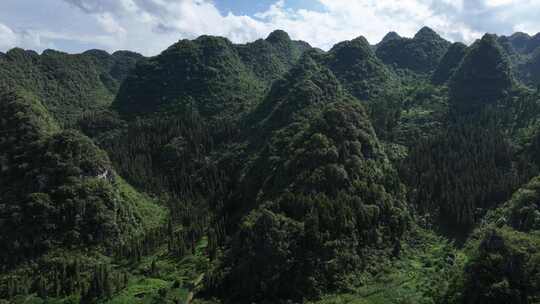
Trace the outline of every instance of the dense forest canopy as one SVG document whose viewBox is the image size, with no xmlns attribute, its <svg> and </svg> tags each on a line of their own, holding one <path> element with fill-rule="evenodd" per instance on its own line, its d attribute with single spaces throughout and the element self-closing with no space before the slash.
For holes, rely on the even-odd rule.
<svg viewBox="0 0 540 304">
<path fill-rule="evenodd" d="M 46 49 L 42 54 L 17 48 L 0 55 L 0 274 L 0 303 L 321 303 L 415 303 L 428 304 L 537 303 L 540 298 L 540 35 L 517 33 L 507 37 L 487 34 L 470 45 L 448 42 L 426 26 L 410 39 L 391 31 L 375 46 L 361 36 L 322 52 L 278 29 L 264 39 L 238 45 L 225 38 L 209 36 L 180 40 L 156 56 L 148 57 L 123 50 L 112 54 L 97 49 L 74 55 Z"/>
</svg>

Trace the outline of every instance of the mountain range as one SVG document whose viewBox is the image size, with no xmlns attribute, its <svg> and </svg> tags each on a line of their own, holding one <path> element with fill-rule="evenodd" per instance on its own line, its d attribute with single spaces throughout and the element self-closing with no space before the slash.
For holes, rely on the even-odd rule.
<svg viewBox="0 0 540 304">
<path fill-rule="evenodd" d="M 209 36 L 179 41 L 153 58 L 122 50 L 111 54 L 97 49 L 74 55 L 48 49 L 41 54 L 16 48 L 0 55 L 0 248 L 0 303 L 319 303 L 442 303 L 537 303 L 540 299 L 540 36 L 517 33 L 507 37 L 487 34 L 470 45 L 447 41 L 426 26 L 410 39 L 393 32 L 373 46 L 362 36 L 322 51 L 277 29 L 265 39 L 238 45 L 225 38 Z"/>
</svg>

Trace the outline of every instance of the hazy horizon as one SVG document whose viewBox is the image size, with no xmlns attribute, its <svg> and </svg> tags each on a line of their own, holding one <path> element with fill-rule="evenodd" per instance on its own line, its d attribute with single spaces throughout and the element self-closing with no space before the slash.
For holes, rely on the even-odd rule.
<svg viewBox="0 0 540 304">
<path fill-rule="evenodd" d="M 473 0 L 469 1 L 431 0 L 385 0 L 381 1 L 369 0 L 274 0 L 254 1 L 200 0 L 53 0 L 47 2 L 34 0 L 3 0 L 0 4 L 0 51 L 4 52 L 16 46 L 41 52 L 46 49 L 53 49 L 70 53 L 77 53 L 92 49 L 100 49 L 112 52 L 119 50 L 129 50 L 148 55 L 155 55 L 178 40 L 185 38 L 191 39 L 206 34 L 226 37 L 236 43 L 243 43 L 266 37 L 272 30 L 281 29 L 289 33 L 292 39 L 305 41 L 316 47 L 326 50 L 338 42 L 364 36 L 374 45 L 388 32 L 394 31 L 405 37 L 410 37 L 423 26 L 428 26 L 450 41 L 472 42 L 486 33 L 509 35 L 515 32 L 523 32 L 532 35 L 540 31 L 540 22 L 536 15 L 540 8 L 540 2 L 532 0 L 521 1 L 507 0 Z"/>
</svg>

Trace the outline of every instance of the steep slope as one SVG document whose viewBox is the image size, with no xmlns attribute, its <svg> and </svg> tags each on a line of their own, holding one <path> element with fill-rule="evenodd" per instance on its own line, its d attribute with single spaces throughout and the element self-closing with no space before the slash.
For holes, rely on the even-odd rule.
<svg viewBox="0 0 540 304">
<path fill-rule="evenodd" d="M 449 303 L 537 303 L 540 296 L 540 240 L 539 177 L 524 183 L 540 173 L 540 93 L 516 83 L 513 75 L 533 86 L 538 52 L 526 52 L 533 38 L 519 33 L 507 38 L 487 35 L 469 48 L 460 43 L 450 44 L 425 27 L 411 40 L 390 32 L 378 46 L 370 46 L 363 37 L 340 43 L 326 53 L 277 31 L 252 43 L 236 45 L 224 38 L 206 36 L 179 42 L 155 57 L 145 59 L 129 51 L 110 54 L 95 49 L 75 56 L 47 50 L 43 55 L 16 49 L 0 57 L 0 87 L 10 86 L 16 93 L 3 89 L 0 95 L 0 230 L 0 276 L 0 303 L 230 303 Z M 112 108 L 108 98 L 122 87 Z M 89 137 L 68 129 L 75 126 Z"/>
<path fill-rule="evenodd" d="M 287 33 L 280 30 L 276 30 L 269 35 L 265 40 L 261 39 L 254 42 L 243 45 L 237 45 L 236 47 L 243 62 L 252 70 L 258 78 L 264 81 L 269 85 L 278 78 L 286 73 L 299 59 L 303 52 L 311 48 L 307 43 L 300 41 L 292 41 Z"/>
<path fill-rule="evenodd" d="M 183 40 L 170 47 L 161 54 L 139 65 L 133 74 L 128 77 L 121 89 L 115 102 L 115 107 L 123 114 L 139 114 L 160 111 L 176 111 L 185 112 L 187 108 L 196 110 L 203 118 L 216 119 L 235 120 L 252 108 L 259 102 L 270 83 L 287 71 L 290 67 L 309 46 L 305 43 L 292 41 L 285 32 L 275 31 L 265 40 L 261 40 L 245 45 L 235 45 L 224 38 L 204 36 L 192 41 Z"/>
<path fill-rule="evenodd" d="M 442 59 L 439 65 L 432 76 L 431 80 L 433 84 L 440 85 L 444 84 L 452 77 L 454 73 L 460 65 L 461 62 L 466 54 L 467 48 L 465 44 L 457 42 L 457 43 L 452 44 Z"/>
<path fill-rule="evenodd" d="M 534 303 L 540 296 L 540 249 L 540 238 L 538 234 L 540 230 L 540 207 L 538 203 L 540 196 L 540 177 L 535 177 L 530 182 L 514 193 L 511 199 L 500 208 L 487 216 L 484 225 L 469 242 L 468 248 L 470 259 L 462 270 L 453 279 L 452 287 L 445 296 L 444 303 Z"/>
<path fill-rule="evenodd" d="M 518 32 L 508 37 L 504 36 L 498 37 L 498 41 L 499 43 L 505 51 L 510 61 L 515 78 L 523 84 L 532 88 L 536 88 L 540 82 L 540 78 L 538 70 L 538 66 L 540 50 L 540 33 L 532 37 L 527 34 Z"/>
<path fill-rule="evenodd" d="M 414 145 L 404 163 L 405 180 L 414 194 L 410 196 L 414 204 L 443 232 L 450 236 L 464 239 L 476 226 L 487 211 L 496 207 L 507 199 L 523 179 L 529 179 L 527 170 L 519 169 L 520 161 L 516 158 L 517 148 L 507 134 L 526 115 L 518 114 L 528 104 L 517 94 L 513 94 L 514 84 L 509 63 L 494 35 L 487 35 L 470 47 L 462 61 L 449 82 L 449 105 L 450 111 L 444 126 L 438 134 Z"/>
<path fill-rule="evenodd" d="M 540 34 L 537 34 L 531 37 L 531 36 L 525 33 L 520 32 L 516 32 L 510 36 L 502 36 L 498 38 L 499 43 L 504 44 L 508 44 L 512 49 L 510 50 L 519 54 L 526 55 L 531 53 L 535 51 L 540 45 Z"/>
<path fill-rule="evenodd" d="M 517 32 L 510 36 L 508 39 L 513 48 L 517 51 L 521 53 L 533 47 L 530 43 L 531 42 L 531 38 L 528 34 L 520 32 Z"/>
<path fill-rule="evenodd" d="M 41 101 L 44 105 L 61 124 L 71 124 L 76 121 L 78 115 L 85 110 L 103 109 L 111 104 L 120 82 L 142 56 L 128 52 L 118 52 L 112 55 L 99 51 L 92 51 L 82 54 L 72 55 L 51 50 L 45 50 L 41 56 L 32 51 L 25 51 L 21 49 L 12 49 L 4 56 L 0 56 L 0 85 L 14 89 L 25 91 Z"/>
<path fill-rule="evenodd" d="M 348 284 L 343 278 L 349 273 L 365 267 L 364 261 L 376 252 L 387 255 L 399 241 L 407 226 L 407 217 L 403 204 L 403 194 L 400 182 L 377 139 L 361 104 L 345 92 L 332 72 L 319 64 L 308 54 L 285 78 L 274 85 L 259 109 L 254 112 L 260 119 L 253 132 L 250 146 L 256 150 L 256 157 L 245 166 L 238 188 L 231 201 L 226 201 L 221 212 L 232 234 L 231 240 L 224 243 L 224 254 L 208 281 L 212 293 L 236 302 L 288 299 L 299 300 L 306 297 L 316 297 L 326 290 L 344 287 Z"/>
<path fill-rule="evenodd" d="M 538 87 L 540 84 L 540 46 L 530 55 L 529 59 L 522 64 L 518 67 L 519 73 L 521 79 L 524 83 L 533 87 Z"/>
<path fill-rule="evenodd" d="M 60 131 L 56 124 L 38 101 L 18 96 L 14 93 L 2 93 L 1 104 L 3 133 L 1 139 L 2 148 L 1 195 L 0 200 L 4 203 L 2 229 L 6 232 L 2 236 L 7 244 L 18 242 L 18 246 L 7 246 L 15 252 L 3 252 L 2 259 L 31 257 L 37 255 L 55 245 L 107 244 L 112 245 L 121 242 L 120 238 L 130 234 L 142 233 L 143 223 L 152 219 L 144 219 L 137 215 L 135 202 L 124 201 L 121 192 L 114 188 L 119 182 L 106 154 L 92 143 L 89 139 L 74 131 Z M 46 221 L 37 225 L 36 218 Z M 14 224 L 20 220 L 32 222 Z M 36 231 L 25 231 L 25 229 L 37 229 Z"/>
<path fill-rule="evenodd" d="M 366 101 L 372 98 L 382 95 L 391 90 L 398 84 L 395 78 L 387 69 L 383 63 L 376 57 L 367 40 L 363 36 L 353 40 L 340 43 L 334 46 L 322 59 L 322 63 L 330 69 L 347 91 L 359 100 Z"/>
<path fill-rule="evenodd" d="M 377 56 L 386 64 L 397 69 L 407 69 L 417 73 L 430 73 L 436 69 L 441 59 L 449 48 L 451 43 L 441 38 L 438 34 L 428 27 L 423 27 L 412 39 L 408 38 L 396 38 L 384 41 L 379 44 L 376 51 Z"/>
<path fill-rule="evenodd" d="M 111 54 L 101 50 L 90 50 L 80 54 L 91 58 L 99 69 L 104 72 L 100 76 L 101 80 L 114 95 L 117 93 L 120 85 L 135 66 L 137 62 L 145 58 L 140 54 L 128 51 L 118 51 Z"/>
<path fill-rule="evenodd" d="M 378 45 L 383 44 L 391 40 L 396 39 L 401 39 L 402 37 L 397 33 L 393 31 L 388 33 L 387 33 L 379 43 Z"/>
<path fill-rule="evenodd" d="M 115 102 L 115 107 L 122 113 L 127 115 L 150 113 L 158 111 L 183 111 L 187 108 L 194 108 L 204 117 L 212 118 L 217 115 L 232 118 L 255 104 L 263 89 L 262 84 L 248 68 L 243 64 L 239 55 L 231 42 L 224 38 L 203 36 L 193 41 L 183 40 L 170 47 L 158 56 L 152 58 L 138 65 L 135 71 L 125 81 L 120 90 Z"/>
<path fill-rule="evenodd" d="M 267 39 L 237 46 L 224 38 L 204 36 L 192 41 L 182 40 L 161 54 L 138 65 L 137 69 L 126 79 L 114 105 L 122 118 L 129 118 L 127 123 L 120 122 L 114 113 L 89 115 L 80 123 L 85 131 L 100 138 L 101 144 L 110 154 L 120 173 L 132 183 L 151 192 L 173 191 L 177 195 L 185 195 L 199 189 L 192 184 L 198 181 L 193 175 L 202 175 L 202 183 L 221 184 L 221 180 L 212 182 L 206 179 L 212 174 L 201 173 L 211 164 L 209 160 L 212 153 L 226 153 L 225 151 L 213 152 L 232 140 L 242 132 L 242 118 L 258 104 L 273 81 L 279 78 L 290 69 L 309 45 L 293 40 L 284 31 L 274 31 Z M 200 195 L 207 195 L 209 190 L 205 184 Z"/>
<path fill-rule="evenodd" d="M 531 53 L 537 50 L 540 46 L 540 33 L 535 34 L 537 35 L 532 36 L 526 48 L 527 53 Z"/>
<path fill-rule="evenodd" d="M 0 297 L 5 298 L 21 292 L 26 293 L 39 292 L 58 295 L 60 290 L 67 295 L 86 292 L 90 278 L 77 278 L 65 273 L 65 268 L 73 266 L 72 259 L 79 255 L 96 256 L 100 254 L 111 255 L 118 247 L 130 245 L 130 240 L 142 238 L 150 231 L 165 225 L 166 211 L 152 200 L 129 187 L 115 172 L 105 152 L 96 147 L 90 139 L 75 131 L 61 131 L 42 104 L 31 96 L 24 96 L 14 93 L 2 92 L 0 96 L 0 168 L 0 228 L 3 232 L 0 239 L 5 249 L 0 252 L 0 263 L 2 271 L 0 278 Z M 47 269 L 56 265 L 64 266 L 63 283 L 52 283 L 51 275 L 60 275 L 57 271 L 49 273 Z M 29 271 L 24 275 L 11 275 L 8 271 Z M 95 266 L 89 261 L 83 269 L 90 269 Z M 74 284 L 83 284 L 76 290 L 69 288 Z"/>
<path fill-rule="evenodd" d="M 522 174 L 526 173 L 517 169 L 517 164 L 513 158 L 515 150 L 494 122 L 485 117 L 469 119 L 458 119 L 453 121 L 434 136 L 417 143 L 411 148 L 402 168 L 403 179 L 410 190 L 409 200 L 417 209 L 438 230 L 448 236 L 463 240 L 476 226 L 486 212 L 504 202 L 517 187 Z"/>
<path fill-rule="evenodd" d="M 509 62 L 502 49 L 496 40 L 496 36 L 487 34 L 482 39 L 473 44 L 457 70 L 450 81 L 450 95 L 453 106 L 459 111 L 470 112 L 474 112 L 487 106 L 496 104 L 497 102 L 507 96 L 515 84 L 512 75 Z"/>
</svg>

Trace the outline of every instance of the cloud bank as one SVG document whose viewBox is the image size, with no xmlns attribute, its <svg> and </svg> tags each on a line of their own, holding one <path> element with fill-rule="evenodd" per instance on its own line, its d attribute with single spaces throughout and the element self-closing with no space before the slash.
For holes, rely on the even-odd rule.
<svg viewBox="0 0 540 304">
<path fill-rule="evenodd" d="M 540 19 L 536 16 L 540 9 L 540 0 L 312 0 L 323 9 L 291 8 L 286 0 L 277 1 L 265 10 L 250 16 L 220 12 L 212 0 L 54 0 L 63 4 L 58 8 L 66 11 L 61 14 L 76 15 L 84 26 L 73 27 L 68 24 L 64 27 L 57 24 L 54 30 L 41 25 L 39 30 L 26 28 L 20 24 L 14 27 L 0 19 L 0 51 L 16 46 L 41 50 L 48 47 L 55 47 L 72 51 L 79 51 L 89 48 L 101 48 L 110 51 L 125 49 L 137 51 L 147 55 L 155 55 L 181 38 L 193 38 L 204 34 L 224 36 L 239 44 L 264 37 L 275 29 L 284 29 L 295 39 L 304 40 L 317 47 L 328 49 L 338 42 L 363 35 L 372 43 L 377 43 L 388 31 L 395 31 L 404 36 L 411 36 L 424 25 L 431 27 L 449 40 L 470 43 L 486 32 L 501 34 L 509 34 L 515 31 L 522 31 L 532 34 L 540 31 Z M 41 1 L 37 6 L 47 6 L 49 1 Z M 32 12 L 13 12 L 13 14 L 27 14 Z M 55 18 L 52 16 L 42 16 L 37 18 Z M 16 0 L 26 2 L 33 0 Z"/>
</svg>

